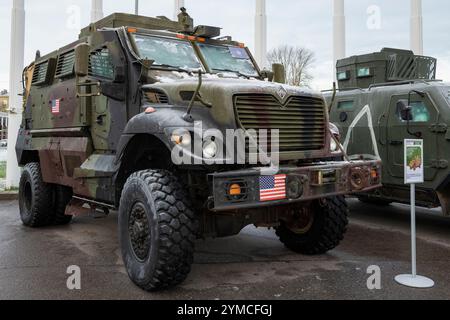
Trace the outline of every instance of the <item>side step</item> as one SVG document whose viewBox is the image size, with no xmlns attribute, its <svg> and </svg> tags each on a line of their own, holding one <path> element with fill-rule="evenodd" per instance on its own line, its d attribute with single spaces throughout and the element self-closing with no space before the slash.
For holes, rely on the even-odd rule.
<svg viewBox="0 0 450 320">
<path fill-rule="evenodd" d="M 96 218 L 101 218 L 106 217 L 109 213 L 111 209 L 114 209 L 114 206 L 104 203 L 89 199 L 76 196 L 73 196 L 71 200 L 67 206 L 65 211 L 65 215 L 76 216 L 83 216 L 87 215 Z"/>
</svg>

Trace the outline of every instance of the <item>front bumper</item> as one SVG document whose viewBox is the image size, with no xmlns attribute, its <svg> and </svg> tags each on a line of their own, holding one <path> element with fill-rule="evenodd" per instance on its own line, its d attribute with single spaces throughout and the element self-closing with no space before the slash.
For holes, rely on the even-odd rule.
<svg viewBox="0 0 450 320">
<path fill-rule="evenodd" d="M 344 161 L 334 162 L 321 162 L 302 167 L 285 166 L 280 168 L 276 175 L 286 175 L 286 198 L 272 201 L 261 201 L 260 186 L 260 177 L 267 175 L 262 167 L 243 170 L 217 173 L 209 175 L 212 182 L 213 192 L 210 208 L 213 211 L 233 210 L 251 208 L 282 205 L 291 203 L 308 201 L 332 196 L 366 192 L 381 187 L 381 161 L 360 161 L 348 162 Z M 240 194 L 230 195 L 230 187 L 239 185 Z"/>
</svg>

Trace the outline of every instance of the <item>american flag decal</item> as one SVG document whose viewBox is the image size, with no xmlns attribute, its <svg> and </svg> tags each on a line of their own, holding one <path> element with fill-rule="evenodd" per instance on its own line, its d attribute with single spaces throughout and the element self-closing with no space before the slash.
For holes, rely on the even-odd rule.
<svg viewBox="0 0 450 320">
<path fill-rule="evenodd" d="M 268 201 L 281 200 L 286 198 L 286 175 L 280 174 L 282 175 L 268 176 L 262 176 L 259 178 L 260 186 L 260 201 L 263 202 Z"/>
<path fill-rule="evenodd" d="M 55 114 L 60 112 L 60 99 L 54 99 L 56 100 L 52 100 L 51 105 L 51 111 L 54 115 Z"/>
</svg>

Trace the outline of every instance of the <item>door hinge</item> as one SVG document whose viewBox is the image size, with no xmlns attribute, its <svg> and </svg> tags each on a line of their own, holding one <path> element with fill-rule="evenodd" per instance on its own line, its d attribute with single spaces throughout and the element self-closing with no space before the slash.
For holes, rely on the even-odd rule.
<svg viewBox="0 0 450 320">
<path fill-rule="evenodd" d="M 77 83 L 77 88 L 76 97 L 91 97 L 100 96 L 101 94 L 101 87 L 100 89 L 101 83 L 99 82 L 85 82 L 83 83 Z M 97 90 L 92 91 L 94 92 L 86 93 L 82 93 L 78 90 L 82 87 L 91 88 L 91 91 L 93 87 L 94 88 Z"/>
<path fill-rule="evenodd" d="M 430 127 L 430 131 L 434 133 L 446 133 L 448 129 L 448 126 L 444 123 L 438 123 L 436 124 L 432 124 Z"/>
<path fill-rule="evenodd" d="M 448 161 L 444 159 L 440 159 L 442 160 L 432 160 L 431 163 L 431 167 L 433 168 L 440 169 L 444 169 L 448 168 Z"/>
</svg>

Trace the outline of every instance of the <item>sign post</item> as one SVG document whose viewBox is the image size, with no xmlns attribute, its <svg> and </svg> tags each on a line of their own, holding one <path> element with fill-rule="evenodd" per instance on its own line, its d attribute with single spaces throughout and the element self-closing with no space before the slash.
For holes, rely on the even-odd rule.
<svg viewBox="0 0 450 320">
<path fill-rule="evenodd" d="M 418 275 L 417 276 L 416 255 L 416 220 L 415 213 L 416 215 L 415 201 L 415 188 L 416 184 L 424 183 L 424 168 L 423 145 L 423 140 L 411 139 L 406 139 L 404 142 L 404 168 L 405 184 L 410 184 L 411 194 L 411 252 L 412 274 L 399 275 L 395 277 L 396 282 L 409 287 L 418 288 L 430 288 L 434 286 L 434 281 L 428 278 Z"/>
</svg>

